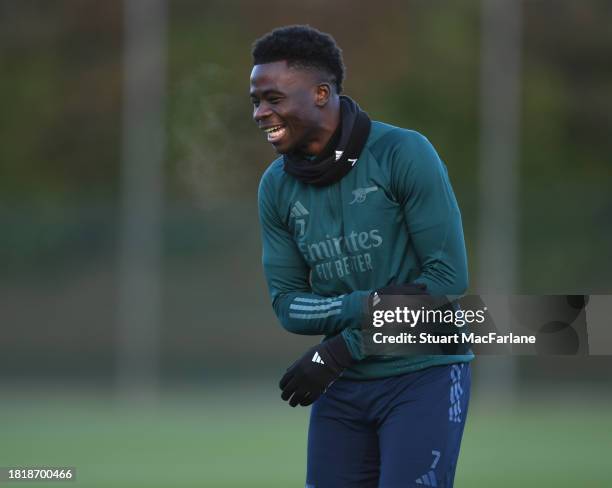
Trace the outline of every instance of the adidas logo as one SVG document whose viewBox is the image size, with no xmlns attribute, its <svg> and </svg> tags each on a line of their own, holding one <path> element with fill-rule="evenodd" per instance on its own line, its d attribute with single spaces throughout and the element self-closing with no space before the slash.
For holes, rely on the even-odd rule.
<svg viewBox="0 0 612 488">
<path fill-rule="evenodd" d="M 343 153 L 343 151 L 336 150 L 335 153 L 335 161 L 337 161 L 342 157 Z M 353 159 L 349 158 L 347 158 L 348 162 L 352 163 L 351 164 L 351 166 L 354 166 L 356 164 L 357 160 L 357 158 Z"/>
<path fill-rule="evenodd" d="M 433 471 L 429 471 L 428 473 L 416 479 L 416 484 L 422 485 L 426 486 L 437 487 L 437 484 L 435 475 Z"/>
<path fill-rule="evenodd" d="M 312 362 L 318 363 L 323 365 L 325 364 L 318 352 L 315 352 L 312 358 Z"/>
<path fill-rule="evenodd" d="M 306 222 L 305 218 L 309 213 L 309 212 L 300 201 L 296 201 L 290 211 L 290 217 L 295 219 L 295 232 L 298 237 L 303 237 L 305 232 Z"/>
<path fill-rule="evenodd" d="M 297 200 L 291 209 L 290 214 L 294 218 L 298 219 L 297 218 L 305 216 L 309 214 L 308 210 L 298 201 Z"/>
</svg>

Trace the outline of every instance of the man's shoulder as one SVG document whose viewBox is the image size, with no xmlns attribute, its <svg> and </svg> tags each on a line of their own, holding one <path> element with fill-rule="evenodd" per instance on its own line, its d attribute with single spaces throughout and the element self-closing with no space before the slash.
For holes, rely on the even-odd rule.
<svg viewBox="0 0 612 488">
<path fill-rule="evenodd" d="M 284 173 L 283 164 L 283 157 L 281 156 L 276 159 L 270 163 L 262 175 L 260 182 L 260 189 L 265 186 L 268 187 L 272 185 L 276 186 L 279 179 L 283 177 Z"/>
<path fill-rule="evenodd" d="M 397 126 L 379 121 L 372 121 L 371 131 L 368 142 L 368 146 L 372 148 L 391 145 L 413 145 L 427 142 L 427 138 L 422 134 L 416 130 L 399 127 Z"/>
<path fill-rule="evenodd" d="M 283 166 L 283 158 L 284 157 L 280 156 L 272 161 L 268 166 L 262 175 L 262 179 L 267 178 L 277 178 L 282 175 L 284 171 Z"/>
</svg>

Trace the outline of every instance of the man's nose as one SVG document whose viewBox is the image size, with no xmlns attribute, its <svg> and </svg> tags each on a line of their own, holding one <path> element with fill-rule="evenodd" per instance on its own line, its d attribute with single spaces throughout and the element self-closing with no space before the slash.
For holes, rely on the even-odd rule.
<svg viewBox="0 0 612 488">
<path fill-rule="evenodd" d="M 260 103 L 254 110 L 253 116 L 254 122 L 258 122 L 267 117 L 271 114 L 271 111 L 268 105 L 264 103 Z"/>
</svg>

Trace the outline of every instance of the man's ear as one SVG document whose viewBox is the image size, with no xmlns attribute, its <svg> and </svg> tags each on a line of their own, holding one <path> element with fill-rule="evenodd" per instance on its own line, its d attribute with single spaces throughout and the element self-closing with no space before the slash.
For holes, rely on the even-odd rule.
<svg viewBox="0 0 612 488">
<path fill-rule="evenodd" d="M 317 85 L 315 102 L 317 106 L 322 107 L 326 105 L 331 97 L 332 91 L 331 85 L 328 83 L 321 83 Z"/>
</svg>

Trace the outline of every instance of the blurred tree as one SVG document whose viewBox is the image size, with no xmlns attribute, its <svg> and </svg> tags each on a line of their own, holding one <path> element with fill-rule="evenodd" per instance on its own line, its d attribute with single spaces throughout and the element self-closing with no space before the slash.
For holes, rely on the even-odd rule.
<svg viewBox="0 0 612 488">
<path fill-rule="evenodd" d="M 478 132 L 479 0 L 457 3 L 449 0 L 364 2 L 293 2 L 270 0 L 265 7 L 252 1 L 184 0 L 170 3 L 168 124 L 170 143 L 167 165 L 169 202 L 195 202 L 201 207 L 215 207 L 240 200 L 252 206 L 259 176 L 275 155 L 252 123 L 248 92 L 251 41 L 278 25 L 305 22 L 333 34 L 343 48 L 348 70 L 346 89 L 376 119 L 419 130 L 431 140 L 447 164 L 461 206 L 470 252 L 477 210 L 475 186 Z M 2 106 L 0 158 L 0 217 L 11 238 L 5 238 L 11 259 L 33 248 L 53 254 L 72 247 L 75 235 L 106 236 L 106 249 L 112 241 L 113 210 L 119 182 L 122 18 L 120 1 L 103 2 L 62 0 L 52 3 L 37 1 L 0 3 L 0 55 L 4 69 L 0 85 L 0 102 Z M 612 269 L 598 261 L 612 241 L 612 226 L 601 226 L 612 218 L 610 193 L 612 140 L 609 136 L 612 119 L 612 66 L 610 62 L 612 6 L 605 0 L 578 2 L 544 0 L 525 3 L 521 192 L 522 218 L 522 283 L 526 289 L 546 289 L 552 285 L 603 288 Z M 54 237 L 30 242 L 31 234 L 48 235 L 44 229 L 52 227 Z M 104 226 L 102 231 L 83 231 L 86 220 L 91 226 Z M 108 210 L 88 210 L 99 200 Z"/>
<path fill-rule="evenodd" d="M 4 67 L 0 87 L 0 103 L 3 108 L 0 130 L 3 140 L 0 146 L 0 157 L 4 173 L 0 181 L 0 192 L 5 202 L 42 201 L 50 203 L 114 193 L 117 189 L 119 143 L 121 14 L 119 1 L 97 2 L 90 0 L 75 2 L 65 0 L 58 2 L 2 2 L 0 16 L 0 56 Z"/>
</svg>

